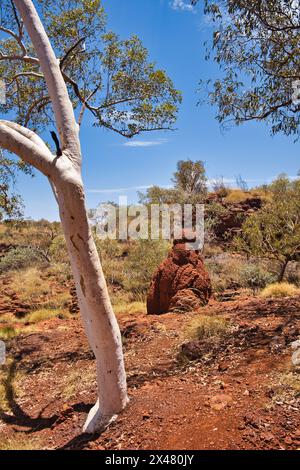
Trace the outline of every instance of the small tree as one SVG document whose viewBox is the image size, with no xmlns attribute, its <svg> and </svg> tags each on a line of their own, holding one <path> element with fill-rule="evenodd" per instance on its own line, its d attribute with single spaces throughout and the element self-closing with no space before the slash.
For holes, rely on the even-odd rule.
<svg viewBox="0 0 300 470">
<path fill-rule="evenodd" d="M 170 204 L 178 202 L 177 196 L 177 192 L 172 188 L 168 189 L 157 186 L 152 186 L 146 190 L 146 193 L 138 192 L 139 200 L 139 204 Z"/>
<path fill-rule="evenodd" d="M 242 230 L 242 234 L 234 240 L 234 245 L 237 250 L 245 253 L 251 256 L 255 256 L 277 261 L 279 266 L 278 275 L 279 283 L 283 280 L 287 267 L 290 261 L 298 261 L 300 258 L 300 180 L 290 181 L 286 176 L 280 176 L 270 187 L 273 197 L 271 202 L 267 202 L 261 209 L 247 219 L 243 225 Z"/>
<path fill-rule="evenodd" d="M 253 120 L 264 121 L 270 124 L 272 133 L 282 132 L 287 135 L 299 135 L 300 123 L 300 89 L 299 85 L 300 75 L 300 57 L 299 53 L 300 27 L 299 2 L 292 0 L 205 0 L 205 12 L 212 20 L 213 30 L 213 40 L 207 54 L 207 59 L 212 55 L 215 61 L 220 67 L 222 71 L 222 77 L 214 81 L 209 97 L 211 103 L 217 106 L 217 119 L 222 123 L 232 122 L 238 125 L 244 122 Z M 199 0 L 192 0 L 193 5 Z"/>
<path fill-rule="evenodd" d="M 6 221 L 4 230 L 0 235 L 0 242 L 4 242 L 8 244 L 15 245 L 20 247 L 29 249 L 33 252 L 35 252 L 37 256 L 48 263 L 51 263 L 51 247 L 56 238 L 62 235 L 61 226 L 59 222 L 50 222 L 43 219 L 38 221 L 26 220 L 10 221 Z"/>
<path fill-rule="evenodd" d="M 205 172 L 205 167 L 202 161 L 182 160 L 177 162 L 177 171 L 173 173 L 172 184 L 173 182 L 173 187 L 169 188 L 164 188 L 157 186 L 152 186 L 145 193 L 139 193 L 139 199 L 141 204 L 173 204 L 177 203 L 181 204 L 202 203 L 204 200 L 207 193 L 207 178 Z"/>
<path fill-rule="evenodd" d="M 92 114 L 94 125 L 105 127 L 129 138 L 141 132 L 171 128 L 175 120 L 180 94 L 175 90 L 171 81 L 163 70 L 158 70 L 148 60 L 147 51 L 136 36 L 122 42 L 114 33 L 104 33 L 104 14 L 100 0 L 36 0 L 37 10 L 32 0 L 1 0 L 1 30 L 5 38 L 0 40 L 0 75 L 7 85 L 6 102 L 0 109 L 2 113 L 15 114 L 14 121 L 0 120 L 0 145 L 40 171 L 48 178 L 59 207 L 61 221 L 68 249 L 84 326 L 97 361 L 98 400 L 90 412 L 84 427 L 85 432 L 93 432 L 107 426 L 127 404 L 126 380 L 120 332 L 111 304 L 101 265 L 92 235 L 85 204 L 85 194 L 81 174 L 82 158 L 79 134 L 80 126 L 86 109 Z M 56 147 L 54 155 L 36 132 L 47 129 L 50 124 L 58 130 L 51 133 Z"/>
<path fill-rule="evenodd" d="M 172 181 L 174 185 L 175 190 L 181 195 L 180 199 L 182 199 L 187 202 L 198 202 L 203 201 L 207 193 L 207 178 L 205 172 L 205 167 L 203 161 L 194 161 L 190 160 L 182 160 L 177 163 L 177 170 L 174 174 Z"/>
<path fill-rule="evenodd" d="M 259 290 L 265 287 L 272 282 L 273 282 L 274 278 L 271 274 L 266 271 L 256 264 L 247 264 L 240 270 L 239 274 L 242 286 L 252 289 L 253 295 L 256 295 Z"/>
<path fill-rule="evenodd" d="M 23 214 L 23 204 L 21 196 L 15 192 L 16 174 L 20 171 L 27 173 L 31 173 L 29 166 L 24 163 L 13 158 L 6 153 L 6 155 L 0 148 L 0 220 L 5 218 L 12 219 L 20 219 Z"/>
</svg>

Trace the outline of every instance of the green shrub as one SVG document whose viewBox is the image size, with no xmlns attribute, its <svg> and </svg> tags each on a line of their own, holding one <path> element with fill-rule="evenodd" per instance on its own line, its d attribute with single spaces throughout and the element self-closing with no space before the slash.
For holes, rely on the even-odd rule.
<svg viewBox="0 0 300 470">
<path fill-rule="evenodd" d="M 125 275 L 124 280 L 124 286 L 126 290 L 131 292 L 134 296 L 134 300 L 143 300 L 142 298 L 146 293 L 148 289 L 154 273 L 158 266 L 166 257 L 170 248 L 169 242 L 164 241 L 140 240 L 135 243 L 128 256 L 125 262 L 124 271 Z"/>
<path fill-rule="evenodd" d="M 269 284 L 274 281 L 274 276 L 268 272 L 264 270 L 259 266 L 254 264 L 249 264 L 245 266 L 240 270 L 240 278 L 242 287 L 246 287 L 252 289 L 254 294 L 259 290 L 265 287 Z"/>
<path fill-rule="evenodd" d="M 109 286 L 118 286 L 123 288 L 124 278 L 124 254 L 126 255 L 128 248 L 127 243 L 122 243 L 116 240 L 112 240 L 108 239 L 104 240 L 99 239 L 99 237 L 95 236 L 95 242 L 96 246 L 101 262 L 106 279 Z"/>
<path fill-rule="evenodd" d="M 300 287 L 300 278 L 299 273 L 296 269 L 292 269 L 287 272 L 285 277 L 287 282 L 290 284 L 293 284 L 297 286 L 298 287 Z"/>
<path fill-rule="evenodd" d="M 228 289 L 236 289 L 242 287 L 241 282 L 240 275 L 240 271 L 244 265 L 244 259 L 236 258 L 224 253 L 223 256 L 216 260 L 213 259 L 206 262 L 205 264 L 208 270 L 212 284 L 213 291 L 217 294 L 221 293 Z"/>
<path fill-rule="evenodd" d="M 23 269 L 37 264 L 41 262 L 41 258 L 38 253 L 30 248 L 22 247 L 19 247 L 12 249 L 7 253 L 0 259 L 0 274 L 10 271 L 15 270 Z"/>
<path fill-rule="evenodd" d="M 97 250 L 101 259 L 105 259 L 109 258 L 110 259 L 120 257 L 123 255 L 124 249 L 126 250 L 127 245 L 122 243 L 117 240 L 111 239 L 102 240 L 97 236 L 94 237 Z"/>
<path fill-rule="evenodd" d="M 53 261 L 59 263 L 69 263 L 69 258 L 65 239 L 63 235 L 58 235 L 52 242 L 49 249 L 49 254 L 51 261 Z"/>
<path fill-rule="evenodd" d="M 57 282 L 62 285 L 74 278 L 72 277 L 71 267 L 69 262 L 54 262 L 48 267 L 47 272 L 48 276 L 53 279 Z"/>
</svg>

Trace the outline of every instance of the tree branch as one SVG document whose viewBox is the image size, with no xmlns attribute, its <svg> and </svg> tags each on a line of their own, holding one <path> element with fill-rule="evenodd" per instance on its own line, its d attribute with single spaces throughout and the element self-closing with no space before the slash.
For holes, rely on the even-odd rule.
<svg viewBox="0 0 300 470">
<path fill-rule="evenodd" d="M 44 96 L 35 101 L 29 108 L 26 114 L 24 122 L 24 125 L 27 126 L 30 120 L 32 112 L 37 106 L 39 111 L 49 104 L 51 101 L 49 96 Z"/>
<path fill-rule="evenodd" d="M 31 76 L 37 78 L 44 78 L 43 74 L 38 73 L 36 72 L 31 71 L 27 72 L 21 72 L 15 75 L 8 84 L 9 87 L 17 78 L 25 76 Z"/>
<path fill-rule="evenodd" d="M 21 159 L 35 167 L 47 176 L 51 176 L 54 170 L 53 161 L 54 158 L 47 146 L 39 136 L 33 132 L 13 122 L 1 120 L 0 123 L 0 146 L 5 149 L 19 156 Z"/>
<path fill-rule="evenodd" d="M 33 64 L 38 65 L 40 64 L 39 59 L 31 56 L 25 55 L 7 55 L 3 54 L 0 50 L 0 60 L 9 60 L 13 61 L 14 60 L 18 61 L 22 61 L 26 63 L 29 63 Z"/>
<path fill-rule="evenodd" d="M 85 38 L 81 38 L 72 46 L 68 49 L 64 56 L 60 61 L 60 66 L 61 70 L 63 70 L 65 62 L 66 62 L 68 58 L 77 47 L 80 44 L 85 41 Z"/>
<path fill-rule="evenodd" d="M 59 62 L 55 55 L 43 25 L 31 0 L 13 0 L 16 6 L 24 23 L 40 62 L 40 66 L 44 75 L 51 100 L 62 147 L 62 151 L 65 151 L 67 156 L 78 169 L 81 164 L 81 156 L 80 145 L 78 137 L 78 126 L 75 119 L 74 112 L 68 93 L 67 88 L 60 69 Z"/>
</svg>

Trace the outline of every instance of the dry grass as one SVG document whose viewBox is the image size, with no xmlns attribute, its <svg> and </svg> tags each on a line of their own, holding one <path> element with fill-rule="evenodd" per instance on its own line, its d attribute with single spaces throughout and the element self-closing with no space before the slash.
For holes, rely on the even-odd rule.
<svg viewBox="0 0 300 470">
<path fill-rule="evenodd" d="M 225 199 L 226 202 L 233 203 L 239 203 L 251 198 L 259 198 L 263 200 L 264 201 L 271 201 L 272 199 L 272 193 L 269 191 L 265 189 L 261 188 L 250 189 L 249 191 L 242 191 L 244 190 L 237 188 L 233 188 L 235 189 L 230 189 L 228 190 L 228 194 Z"/>
<path fill-rule="evenodd" d="M 26 434 L 20 432 L 15 434 L 11 437 L 7 437 L 0 441 L 0 451 L 8 451 L 19 450 L 21 451 L 26 450 L 37 450 L 41 449 L 42 445 L 40 439 L 35 437 L 30 437 Z"/>
<path fill-rule="evenodd" d="M 261 293 L 261 297 L 265 298 L 272 297 L 288 297 L 296 295 L 300 293 L 300 289 L 295 286 L 295 285 L 283 282 L 281 283 L 277 283 L 271 284 L 264 289 Z"/>
<path fill-rule="evenodd" d="M 230 325 L 228 321 L 224 318 L 219 316 L 207 316 L 201 315 L 194 317 L 185 329 L 185 337 L 192 339 L 200 340 L 215 337 L 223 337 L 228 333 Z"/>
<path fill-rule="evenodd" d="M 45 280 L 41 278 L 41 272 L 35 267 L 20 271 L 14 272 L 12 279 L 12 283 L 10 287 L 18 296 L 21 301 L 27 304 L 34 306 L 39 300 L 40 296 L 47 296 L 51 294 L 51 288 L 49 283 Z"/>
<path fill-rule="evenodd" d="M 61 395 L 65 401 L 69 400 L 73 397 L 79 394 L 85 392 L 91 388 L 96 388 L 96 374 L 93 364 L 88 364 L 78 370 L 70 370 L 70 373 L 66 375 L 62 389 Z"/>
<path fill-rule="evenodd" d="M 272 192 L 262 188 L 256 188 L 251 190 L 250 189 L 251 197 L 263 199 L 261 200 L 265 201 L 272 201 Z"/>
<path fill-rule="evenodd" d="M 212 284 L 213 292 L 217 293 L 221 293 L 227 289 L 231 289 L 241 287 L 241 275 L 240 277 L 241 270 L 245 265 L 245 260 L 240 257 L 233 257 L 225 253 L 223 259 L 213 260 L 208 260 L 205 264 L 210 276 Z"/>
<path fill-rule="evenodd" d="M 67 310 L 57 309 L 39 309 L 34 311 L 28 315 L 22 320 L 29 324 L 34 324 L 47 320 L 58 317 L 64 319 L 69 317 L 70 315 L 68 311 Z"/>
<path fill-rule="evenodd" d="M 251 197 L 251 194 L 240 189 L 231 189 L 225 199 L 226 202 L 233 203 L 238 203 L 243 202 Z"/>
<path fill-rule="evenodd" d="M 7 358 L 5 365 L 0 368 L 0 412 L 12 413 L 11 404 L 12 399 L 14 401 L 22 396 L 23 390 L 22 386 L 24 378 L 24 372 L 16 369 L 16 364 L 11 358 Z"/>
<path fill-rule="evenodd" d="M 54 309 L 65 308 L 70 301 L 71 297 L 69 292 L 67 291 L 56 292 L 53 288 L 49 280 L 49 278 L 45 279 L 45 272 L 42 274 L 38 268 L 34 267 L 35 268 L 29 268 L 25 270 L 14 272 L 12 276 L 12 283 L 9 288 L 18 295 L 18 299 L 26 305 L 30 305 L 34 309 L 42 308 L 47 309 Z"/>
<path fill-rule="evenodd" d="M 113 302 L 113 308 L 116 315 L 121 314 L 127 313 L 130 314 L 135 314 L 146 313 L 146 306 L 145 302 L 135 301 L 133 302 L 127 301 L 124 299 L 120 299 L 114 298 L 112 304 Z"/>
<path fill-rule="evenodd" d="M 295 397 L 299 397 L 300 393 L 300 373 L 298 372 L 292 371 L 282 376 L 282 380 L 283 384 L 289 388 L 292 392 Z"/>
<path fill-rule="evenodd" d="M 272 388 L 274 392 L 272 398 L 272 402 L 278 402 L 297 406 L 297 403 L 300 397 L 300 371 L 293 367 L 288 367 L 286 371 L 275 375 L 272 382 Z"/>
<path fill-rule="evenodd" d="M 34 325 L 40 322 L 53 318 L 59 318 L 64 319 L 72 317 L 67 309 L 59 308 L 38 308 L 40 309 L 33 310 L 24 317 L 20 319 L 15 318 L 14 314 L 10 313 L 6 314 L 1 317 L 0 324 L 0 339 L 8 340 L 13 338 L 21 333 L 29 333 L 35 330 Z"/>
<path fill-rule="evenodd" d="M 6 341 L 12 339 L 19 334 L 19 330 L 12 326 L 2 326 L 4 327 L 0 327 L 0 339 Z"/>
</svg>

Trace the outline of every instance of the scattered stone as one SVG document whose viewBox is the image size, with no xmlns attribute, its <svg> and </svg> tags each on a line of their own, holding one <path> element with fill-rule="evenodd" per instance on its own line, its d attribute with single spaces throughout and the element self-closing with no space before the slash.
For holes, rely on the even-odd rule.
<svg viewBox="0 0 300 470">
<path fill-rule="evenodd" d="M 144 413 L 143 416 L 143 420 L 147 420 L 151 418 L 151 415 L 148 413 Z"/>
<path fill-rule="evenodd" d="M 292 358 L 292 364 L 295 366 L 299 366 L 300 364 L 300 339 L 297 340 L 291 343 L 291 347 L 294 352 L 293 351 Z"/>
<path fill-rule="evenodd" d="M 240 203 L 233 204 L 224 202 L 222 202 L 224 209 L 224 214 L 219 215 L 219 221 L 214 228 L 215 235 L 221 240 L 227 239 L 226 240 L 230 239 L 241 231 L 242 225 L 246 218 L 256 211 L 261 208 L 262 204 L 262 200 L 257 197 L 251 197 L 250 194 L 248 199 Z"/>
<path fill-rule="evenodd" d="M 229 366 L 229 364 L 225 362 L 221 362 L 223 363 L 219 363 L 218 368 L 219 371 L 223 372 L 227 370 L 228 370 Z"/>
<path fill-rule="evenodd" d="M 269 344 L 269 349 L 270 347 L 271 352 L 276 353 L 281 352 L 281 350 L 285 348 L 286 344 L 285 339 L 283 336 L 275 336 Z"/>
<path fill-rule="evenodd" d="M 225 394 L 219 394 L 210 398 L 210 407 L 215 410 L 218 411 L 223 410 L 231 401 L 232 403 L 232 396 Z"/>
<path fill-rule="evenodd" d="M 295 351 L 292 356 L 292 364 L 295 366 L 299 366 L 300 364 L 300 349 L 299 349 Z"/>
<path fill-rule="evenodd" d="M 181 351 L 186 358 L 192 361 L 200 359 L 203 355 L 204 352 L 202 346 L 202 342 L 195 340 L 196 341 L 191 341 L 183 344 L 181 348 Z"/>
<path fill-rule="evenodd" d="M 266 442 L 270 442 L 275 440 L 275 438 L 273 434 L 269 432 L 264 432 L 260 434 L 261 441 L 262 440 Z"/>
<path fill-rule="evenodd" d="M 68 309 L 71 314 L 75 314 L 79 313 L 79 307 L 76 290 L 74 283 L 72 286 L 71 284 L 70 291 L 71 299 L 69 303 Z"/>
<path fill-rule="evenodd" d="M 246 425 L 250 425 L 255 428 L 259 428 L 261 424 L 261 420 L 256 416 L 254 414 L 248 413 L 244 416 L 244 420 L 246 424 Z"/>
<path fill-rule="evenodd" d="M 295 350 L 300 349 L 300 339 L 296 341 L 295 341 L 292 343 L 291 344 L 292 349 Z"/>
<path fill-rule="evenodd" d="M 294 444 L 293 443 L 293 441 L 291 437 L 290 436 L 286 436 L 284 440 L 285 444 L 290 445 Z"/>
</svg>

